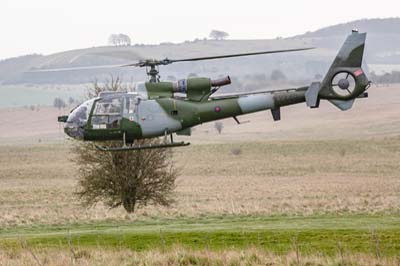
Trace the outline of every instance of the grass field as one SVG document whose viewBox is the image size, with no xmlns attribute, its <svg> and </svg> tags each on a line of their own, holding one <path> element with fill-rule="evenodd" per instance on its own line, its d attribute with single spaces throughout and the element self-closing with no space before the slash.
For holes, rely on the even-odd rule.
<svg viewBox="0 0 400 266">
<path fill-rule="evenodd" d="M 311 141 L 275 141 L 267 142 L 195 145 L 175 152 L 174 158 L 181 174 L 177 181 L 176 203 L 170 208 L 149 207 L 138 212 L 138 217 L 193 217 L 213 215 L 304 215 L 327 214 L 397 214 L 400 207 L 400 180 L 398 176 L 400 169 L 400 138 L 390 138 L 381 140 L 357 141 L 351 140 Z M 75 165 L 68 159 L 72 157 L 68 149 L 73 143 L 64 144 L 23 146 L 3 146 L 0 150 L 0 203 L 0 225 L 11 226 L 38 224 L 47 224 L 84 223 L 105 220 L 134 220 L 137 216 L 127 215 L 122 209 L 110 210 L 100 205 L 90 209 L 82 208 L 74 194 L 77 179 Z M 235 155 L 234 150 L 240 150 L 240 155 Z"/>
<path fill-rule="evenodd" d="M 400 249 L 400 218 L 396 216 L 357 216 L 272 217 L 244 217 L 236 216 L 188 219 L 166 219 L 137 221 L 129 223 L 100 223 L 87 225 L 48 226 L 20 227 L 2 231 L 0 244 L 11 261 L 20 262 L 26 256 L 17 256 L 12 259 L 13 254 L 38 253 L 40 257 L 49 259 L 54 250 L 63 250 L 65 259 L 81 259 L 82 264 L 86 261 L 94 261 L 92 254 L 103 248 L 110 258 L 116 259 L 117 253 L 122 251 L 133 254 L 123 260 L 134 264 L 134 259 L 150 253 L 153 260 L 155 256 L 168 257 L 182 265 L 222 265 L 217 263 L 223 253 L 229 250 L 232 256 L 240 258 L 246 262 L 238 265 L 249 265 L 249 259 L 255 262 L 270 261 L 277 258 L 281 260 L 293 253 L 299 254 L 293 259 L 300 260 L 300 255 L 310 261 L 334 260 L 350 261 L 352 256 L 358 255 L 375 261 L 398 262 Z M 190 263 L 182 263 L 175 254 L 187 254 Z M 144 257 L 139 260 L 142 264 L 149 263 L 149 258 Z M 165 266 L 166 260 L 159 263 Z"/>
<path fill-rule="evenodd" d="M 400 217 L 392 216 L 344 215 L 346 216 L 321 215 L 304 217 L 286 216 L 227 216 L 200 218 L 156 219 L 147 219 L 124 223 L 118 222 L 111 223 L 77 224 L 57 226 L 23 226 L 7 229 L 2 229 L 0 233 L 2 237 L 0 243 L 5 247 L 18 247 L 22 240 L 32 246 L 49 247 L 57 247 L 70 245 L 82 247 L 96 247 L 101 246 L 113 248 L 127 248 L 136 251 L 151 250 L 155 248 L 170 248 L 176 246 L 194 249 L 200 249 L 209 248 L 213 250 L 220 250 L 227 247 L 234 248 L 247 248 L 254 247 L 263 248 L 278 253 L 285 253 L 293 250 L 293 241 L 297 241 L 299 249 L 306 254 L 317 252 L 332 255 L 336 253 L 338 246 L 341 242 L 344 250 L 354 252 L 374 252 L 379 248 L 379 252 L 384 255 L 396 255 L 400 250 Z M 380 241 L 377 248 L 375 241 Z"/>
<path fill-rule="evenodd" d="M 70 143 L 0 146 L 0 243 L 0 260 L 6 265 L 67 265 L 72 261 L 77 264 L 152 265 L 248 265 L 274 263 L 271 265 L 344 265 L 349 262 L 358 265 L 398 265 L 400 250 L 400 177 L 400 137 L 363 140 L 324 140 L 244 142 L 234 143 L 194 145 L 174 152 L 174 160 L 181 171 L 176 190 L 176 203 L 169 208 L 148 207 L 133 215 L 127 215 L 122 209 L 110 210 L 100 205 L 90 209 L 83 208 L 74 194 L 77 179 L 75 165 L 71 162 Z M 60 252 L 62 260 L 53 259 Z"/>
</svg>

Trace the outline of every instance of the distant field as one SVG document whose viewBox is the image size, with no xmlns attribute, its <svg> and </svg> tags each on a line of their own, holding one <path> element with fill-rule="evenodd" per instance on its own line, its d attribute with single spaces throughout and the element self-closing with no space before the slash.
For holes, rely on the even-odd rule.
<svg viewBox="0 0 400 266">
<path fill-rule="evenodd" d="M 368 67 L 369 67 L 369 71 L 374 71 L 376 74 L 381 75 L 386 73 L 390 73 L 393 71 L 400 71 L 400 65 L 392 64 L 369 64 Z"/>
<path fill-rule="evenodd" d="M 53 102 L 56 97 L 60 98 L 67 102 L 70 97 L 71 97 L 77 100 L 81 100 L 84 94 L 85 86 L 83 85 L 78 86 L 74 85 L 62 86 L 63 85 L 43 86 L 11 85 L 7 86 L 1 85 L 0 88 L 0 108 L 20 107 L 43 106 L 52 106 Z"/>
<path fill-rule="evenodd" d="M 193 217 L 213 215 L 301 215 L 334 214 L 398 214 L 400 207 L 400 163 L 400 138 L 390 138 L 380 140 L 358 141 L 350 140 L 314 141 L 282 141 L 196 145 L 186 148 L 175 150 L 174 157 L 182 172 L 178 180 L 176 193 L 177 203 L 170 208 L 148 207 L 138 213 L 140 217 Z M 127 215 L 122 209 L 110 210 L 101 206 L 91 209 L 82 208 L 73 194 L 77 178 L 76 166 L 67 159 L 71 157 L 67 144 L 24 146 L 4 146 L 0 148 L 0 225 L 6 226 L 45 224 L 85 223 L 106 220 L 135 220 L 136 216 Z M 240 150 L 240 155 L 234 155 L 234 150 Z"/>
<path fill-rule="evenodd" d="M 347 139 L 364 139 L 400 136 L 400 85 L 382 87 L 372 87 L 369 91 L 369 98 L 357 100 L 351 110 L 343 112 L 338 109 L 328 102 L 322 101 L 319 109 L 308 109 L 305 103 L 282 108 L 282 121 L 274 122 L 269 111 L 238 117 L 241 122 L 251 121 L 238 126 L 232 118 L 223 120 L 224 128 L 221 135 L 217 134 L 213 122 L 194 127 L 192 137 L 178 137 L 194 144 L 280 140 Z M 31 144 L 41 142 L 51 143 L 64 141 L 65 137 L 62 130 L 62 125 L 57 122 L 57 116 L 67 114 L 73 106 L 60 110 L 50 107 L 42 107 L 33 109 L 27 108 L 0 108 L 0 144 Z"/>
</svg>

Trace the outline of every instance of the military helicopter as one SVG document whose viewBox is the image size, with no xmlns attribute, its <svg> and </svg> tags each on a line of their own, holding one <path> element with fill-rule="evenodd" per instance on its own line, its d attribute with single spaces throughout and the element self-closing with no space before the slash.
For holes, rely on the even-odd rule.
<svg viewBox="0 0 400 266">
<path fill-rule="evenodd" d="M 124 66 L 137 67 L 146 67 L 149 81 L 136 83 L 135 92 L 104 92 L 97 97 L 83 103 L 71 111 L 70 115 L 58 117 L 58 121 L 65 123 L 64 130 L 67 135 L 73 138 L 85 141 L 98 141 L 121 140 L 124 144 L 120 147 L 112 147 L 96 146 L 100 151 L 123 151 L 186 146 L 191 143 L 173 141 L 173 134 L 190 136 L 192 127 L 203 123 L 231 117 L 239 124 L 238 116 L 259 111 L 270 110 L 275 121 L 281 118 L 280 108 L 286 106 L 305 102 L 309 108 L 318 108 L 321 99 L 329 101 L 343 111 L 351 108 L 356 98 L 368 97 L 367 89 L 371 85 L 362 68 L 362 64 L 366 34 L 353 30 L 352 34 L 348 36 L 322 82 L 314 82 L 308 86 L 281 90 L 263 91 L 236 94 L 227 96 L 217 96 L 213 94 L 221 87 L 231 83 L 229 76 L 223 79 L 215 80 L 200 77 L 184 79 L 174 82 L 160 81 L 158 67 L 180 62 L 219 59 L 233 57 L 300 51 L 310 48 L 260 52 L 173 60 L 167 58 L 162 60 L 146 60 Z M 164 137 L 164 142 L 156 145 L 146 144 L 140 145 L 135 143 L 136 139 Z"/>
</svg>

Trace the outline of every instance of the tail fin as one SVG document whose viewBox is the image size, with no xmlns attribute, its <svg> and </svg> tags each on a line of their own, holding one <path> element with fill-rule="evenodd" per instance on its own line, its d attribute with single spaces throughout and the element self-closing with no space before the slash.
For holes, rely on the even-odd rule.
<svg viewBox="0 0 400 266">
<path fill-rule="evenodd" d="M 362 68 L 362 64 L 366 38 L 366 33 L 358 33 L 357 31 L 353 31 L 351 35 L 348 36 L 318 89 L 318 99 L 324 99 L 328 100 L 337 107 L 342 110 L 347 110 L 351 108 L 356 97 L 368 97 L 365 92 L 368 88 L 370 83 Z M 308 98 L 312 98 L 312 93 L 310 90 Z M 313 98 L 317 98 L 314 94 Z M 317 107 L 317 105 L 313 106 L 310 107 Z"/>
<path fill-rule="evenodd" d="M 353 33 L 348 36 L 341 48 L 330 68 L 328 73 L 335 70 L 335 68 L 345 67 L 348 68 L 361 68 L 364 51 L 366 38 L 366 33 L 358 33 L 357 31 L 353 31 Z"/>
</svg>

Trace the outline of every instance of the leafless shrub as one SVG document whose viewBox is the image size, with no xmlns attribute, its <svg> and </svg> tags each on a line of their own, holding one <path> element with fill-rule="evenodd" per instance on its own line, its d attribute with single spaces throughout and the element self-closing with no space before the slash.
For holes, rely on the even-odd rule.
<svg viewBox="0 0 400 266">
<path fill-rule="evenodd" d="M 26 241 L 27 240 L 21 240 L 20 238 L 20 243 L 22 248 L 28 251 L 30 255 L 31 255 L 35 262 L 38 266 L 42 266 L 43 265 L 39 259 L 38 257 L 33 250 L 34 249 L 31 249 Z"/>
<path fill-rule="evenodd" d="M 68 103 L 69 105 L 73 105 L 76 101 L 73 97 L 69 97 L 68 99 Z"/>
<path fill-rule="evenodd" d="M 341 242 L 338 242 L 337 245 L 337 249 L 338 255 L 340 259 L 340 264 L 338 265 L 345 265 L 346 262 L 345 261 L 344 253 L 345 251 L 343 246 Z"/>
<path fill-rule="evenodd" d="M 297 237 L 293 237 L 291 241 L 293 250 L 295 251 L 296 259 L 296 265 L 299 266 L 301 265 L 300 256 L 300 249 Z"/>
<path fill-rule="evenodd" d="M 219 134 L 221 134 L 224 127 L 223 123 L 219 121 L 216 121 L 214 125 L 215 129 L 217 130 Z"/>
<path fill-rule="evenodd" d="M 69 250 L 71 253 L 71 263 L 74 264 L 75 264 L 75 263 L 78 258 L 77 253 L 74 248 L 72 244 L 72 239 L 71 239 L 72 237 L 70 233 L 69 233 L 67 237 L 67 241 L 69 249 Z"/>
<path fill-rule="evenodd" d="M 60 109 L 65 108 L 66 106 L 66 104 L 64 100 L 58 97 L 56 97 L 53 102 L 53 107 Z"/>
<path fill-rule="evenodd" d="M 86 206 L 91 206 L 101 201 L 111 208 L 123 206 L 127 212 L 134 212 L 136 207 L 141 207 L 151 204 L 166 206 L 173 202 L 172 193 L 175 187 L 175 180 L 177 176 L 177 172 L 174 168 L 170 149 L 156 149 L 136 151 L 128 151 L 115 153 L 107 152 L 100 152 L 90 143 L 80 143 L 76 145 L 74 150 L 76 154 L 75 161 L 79 166 L 80 177 L 78 194 Z M 148 144 L 156 144 L 160 142 L 158 139 L 137 141 L 139 145 Z M 107 146 L 115 146 L 123 144 L 118 142 L 108 142 Z"/>
<path fill-rule="evenodd" d="M 175 180 L 177 176 L 177 171 L 174 167 L 172 159 L 172 151 L 169 149 L 156 149 L 118 152 L 99 152 L 93 143 L 80 142 L 75 145 L 73 150 L 75 155 L 74 160 L 79 168 L 79 183 L 77 194 L 86 206 L 92 206 L 99 202 L 102 202 L 111 208 L 123 206 L 127 212 L 132 213 L 137 208 L 145 206 L 149 204 L 168 206 L 173 202 L 172 193 L 175 187 Z M 111 82 L 101 85 L 95 82 L 92 90 L 88 92 L 88 96 L 94 96 L 103 91 L 117 91 L 121 90 L 121 79 L 112 79 Z M 159 139 L 148 139 L 135 142 L 140 145 L 149 144 L 156 144 L 161 143 Z M 105 146 L 114 147 L 122 146 L 122 141 L 114 141 L 101 144 Z"/>
<path fill-rule="evenodd" d="M 381 258 L 381 254 L 379 238 L 378 235 L 375 230 L 372 230 L 371 232 L 371 236 L 373 245 L 376 258 L 379 259 Z"/>
<path fill-rule="evenodd" d="M 129 89 L 127 85 L 123 83 L 122 79 L 118 77 L 115 77 L 111 75 L 109 79 L 107 79 L 104 83 L 100 83 L 97 79 L 92 82 L 92 85 L 87 88 L 86 98 L 89 99 L 96 97 L 101 93 L 103 92 L 110 91 L 126 91 Z"/>
<path fill-rule="evenodd" d="M 234 148 L 231 150 L 232 154 L 237 156 L 241 154 L 242 152 L 241 148 Z"/>
</svg>

